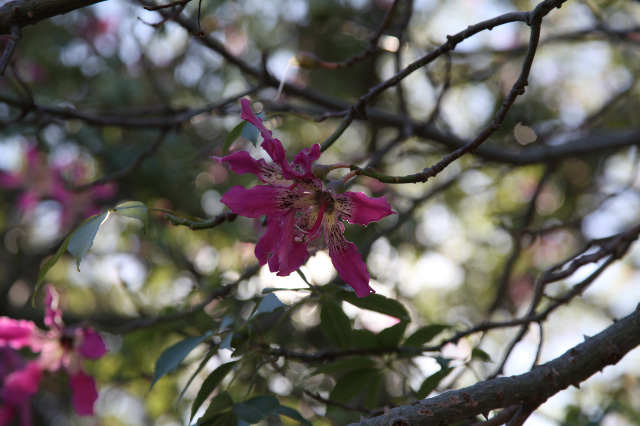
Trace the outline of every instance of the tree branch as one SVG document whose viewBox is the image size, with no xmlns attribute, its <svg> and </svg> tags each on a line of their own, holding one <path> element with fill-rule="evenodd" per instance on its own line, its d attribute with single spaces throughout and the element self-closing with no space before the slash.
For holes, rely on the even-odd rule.
<svg viewBox="0 0 640 426">
<path fill-rule="evenodd" d="M 19 26 L 13 26 L 10 31 L 10 36 L 4 51 L 0 59 L 0 78 L 4 75 L 7 67 L 15 50 L 17 43 L 21 37 L 21 31 Z"/>
<path fill-rule="evenodd" d="M 0 34 L 9 34 L 12 28 L 16 26 L 20 28 L 30 25 L 34 25 L 40 21 L 97 3 L 105 0 L 21 0 L 19 1 L 11 1 L 0 6 Z"/>
<path fill-rule="evenodd" d="M 521 412 L 524 417 L 530 406 L 538 406 L 550 397 L 572 385 L 578 385 L 608 365 L 613 365 L 620 361 L 625 354 L 640 345 L 640 304 L 633 313 L 613 324 L 605 330 L 566 352 L 565 354 L 525 374 L 485 381 L 463 389 L 450 391 L 429 399 L 393 409 L 388 413 L 350 426 L 388 426 L 401 419 L 412 426 L 450 424 L 498 409 L 516 405 L 524 407 Z"/>
</svg>

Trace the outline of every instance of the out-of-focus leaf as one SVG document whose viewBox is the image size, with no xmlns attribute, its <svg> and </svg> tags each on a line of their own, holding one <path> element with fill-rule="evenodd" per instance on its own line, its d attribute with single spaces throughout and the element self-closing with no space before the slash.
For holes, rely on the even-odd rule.
<svg viewBox="0 0 640 426">
<path fill-rule="evenodd" d="M 278 409 L 278 413 L 282 415 L 286 416 L 294 420 L 296 420 L 301 424 L 307 426 L 312 426 L 311 422 L 306 419 L 296 410 L 290 407 L 286 406 L 280 406 Z"/>
<path fill-rule="evenodd" d="M 270 293 L 263 297 L 253 313 L 250 317 L 251 319 L 261 314 L 266 313 L 270 313 L 279 308 L 287 306 L 280 301 L 274 293 Z"/>
<path fill-rule="evenodd" d="M 377 368 L 367 368 L 350 372 L 345 375 L 336 381 L 336 384 L 330 394 L 329 399 L 343 402 L 347 402 L 357 395 L 364 391 L 373 379 L 380 374 L 380 370 Z"/>
<path fill-rule="evenodd" d="M 351 333 L 351 342 L 353 346 L 357 349 L 368 350 L 374 349 L 379 347 L 378 339 L 377 335 L 368 330 L 360 329 L 353 329 Z"/>
<path fill-rule="evenodd" d="M 43 266 L 40 271 L 38 275 L 37 281 L 32 295 L 32 306 L 35 302 L 35 297 L 45 277 L 49 271 L 58 261 L 67 249 L 71 236 L 70 234 L 64 241 L 56 252 Z"/>
<path fill-rule="evenodd" d="M 371 379 L 370 383 L 366 386 L 365 401 L 365 407 L 373 409 L 377 407 L 378 400 L 381 392 L 381 389 L 383 376 L 382 374 L 378 374 Z"/>
<path fill-rule="evenodd" d="M 189 353 L 196 347 L 205 340 L 210 337 L 212 333 L 208 331 L 205 335 L 186 339 L 175 344 L 165 350 L 156 361 L 154 374 L 154 378 L 150 386 L 150 390 L 157 381 L 166 374 L 174 370 Z"/>
<path fill-rule="evenodd" d="M 192 405 L 190 420 L 191 421 L 202 404 L 210 395 L 231 370 L 235 365 L 236 361 L 227 363 L 221 365 L 212 372 L 204 381 Z"/>
<path fill-rule="evenodd" d="M 262 395 L 250 399 L 244 402 L 237 403 L 233 405 L 233 412 L 241 419 L 251 424 L 254 424 L 259 422 L 275 412 L 280 407 L 280 403 L 276 397 L 269 395 Z"/>
<path fill-rule="evenodd" d="M 486 353 L 486 352 L 479 348 L 474 348 L 472 351 L 471 355 L 471 359 L 477 359 L 486 362 L 492 362 L 490 355 Z"/>
<path fill-rule="evenodd" d="M 451 327 L 444 324 L 431 324 L 422 327 L 418 329 L 414 332 L 403 342 L 403 346 L 420 347 L 432 340 L 434 338 L 443 331 Z"/>
<path fill-rule="evenodd" d="M 369 310 L 392 316 L 403 321 L 410 321 L 409 313 L 403 305 L 396 300 L 377 294 L 371 294 L 362 298 L 358 298 L 353 292 L 341 291 L 335 294 L 340 299 L 360 308 Z"/>
<path fill-rule="evenodd" d="M 242 134 L 245 126 L 248 123 L 243 121 L 238 124 L 230 131 L 225 139 L 222 150 L 222 154 L 225 156 L 232 145 Z"/>
<path fill-rule="evenodd" d="M 350 320 L 339 304 L 331 300 L 323 300 L 320 316 L 322 330 L 328 341 L 342 349 L 348 348 L 350 344 L 351 330 L 351 325 Z"/>
<path fill-rule="evenodd" d="M 328 364 L 321 367 L 312 372 L 308 377 L 311 377 L 320 374 L 327 374 L 342 373 L 375 367 L 376 363 L 372 358 L 361 356 L 363 357 L 355 357 L 342 359 Z"/>
<path fill-rule="evenodd" d="M 238 420 L 236 414 L 232 411 L 227 411 L 217 415 L 213 414 L 213 417 L 207 417 L 206 414 L 196 423 L 191 426 L 238 426 Z"/>
<path fill-rule="evenodd" d="M 78 271 L 80 271 L 79 267 L 82 260 L 93 244 L 96 235 L 101 226 L 108 217 L 110 212 L 104 212 L 88 219 L 73 232 L 68 243 L 67 249 L 75 258 Z"/>
<path fill-rule="evenodd" d="M 143 232 L 146 233 L 148 221 L 148 213 L 146 205 L 144 203 L 137 201 L 130 201 L 118 205 L 112 210 L 123 216 L 140 220 L 143 224 Z"/>
<path fill-rule="evenodd" d="M 402 321 L 379 332 L 377 337 L 379 342 L 382 347 L 389 348 L 396 347 L 402 339 L 408 323 L 407 321 Z"/>
<path fill-rule="evenodd" d="M 438 385 L 454 368 L 444 368 L 439 371 L 426 378 L 423 382 L 420 388 L 416 393 L 416 399 L 423 399 L 427 397 Z"/>
<path fill-rule="evenodd" d="M 257 145 L 258 136 L 260 135 L 260 131 L 252 124 L 247 122 L 245 126 L 243 126 L 241 132 L 241 136 L 245 139 L 251 142 L 255 145 Z M 257 117 L 264 120 L 265 115 L 264 111 L 256 115 Z"/>
<path fill-rule="evenodd" d="M 223 391 L 211 399 L 210 403 L 202 417 L 198 420 L 197 424 L 199 425 L 208 420 L 223 412 L 227 411 L 231 409 L 233 405 L 233 400 L 227 391 Z M 192 412 L 190 418 L 191 420 L 197 411 L 192 408 Z"/>
<path fill-rule="evenodd" d="M 186 391 L 194 379 L 198 374 L 202 370 L 206 364 L 217 352 L 217 350 L 210 350 L 200 363 L 197 368 L 190 377 L 180 394 L 177 404 L 179 404 L 183 397 Z"/>
<path fill-rule="evenodd" d="M 226 336 L 220 343 L 219 348 L 221 349 L 225 349 L 232 350 L 232 348 L 231 344 L 233 336 L 233 332 L 229 332 Z"/>
</svg>

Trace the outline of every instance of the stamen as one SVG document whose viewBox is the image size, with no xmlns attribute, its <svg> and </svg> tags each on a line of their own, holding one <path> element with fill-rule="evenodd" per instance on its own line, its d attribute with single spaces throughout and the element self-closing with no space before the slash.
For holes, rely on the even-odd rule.
<svg viewBox="0 0 640 426">
<path fill-rule="evenodd" d="M 284 71 L 275 97 L 273 101 L 278 101 L 282 92 L 283 87 L 289 70 L 292 65 L 295 65 L 295 56 L 291 58 L 290 58 Z"/>
<path fill-rule="evenodd" d="M 324 212 L 326 206 L 326 202 L 323 202 L 320 207 L 316 221 L 312 228 L 308 233 L 309 235 L 313 235 L 318 229 L 321 226 Z"/>
</svg>

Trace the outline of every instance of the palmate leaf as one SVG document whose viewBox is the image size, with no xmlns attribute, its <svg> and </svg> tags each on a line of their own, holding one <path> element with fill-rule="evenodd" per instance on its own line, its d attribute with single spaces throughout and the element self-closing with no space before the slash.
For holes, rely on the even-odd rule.
<svg viewBox="0 0 640 426">
<path fill-rule="evenodd" d="M 156 382 L 162 377 L 168 373 L 176 369 L 178 366 L 187 355 L 201 343 L 213 334 L 209 332 L 204 335 L 186 339 L 179 342 L 166 349 L 160 356 L 156 362 L 154 373 L 154 378 L 150 386 L 149 390 L 151 390 Z"/>
<path fill-rule="evenodd" d="M 217 368 L 206 378 L 193 403 L 191 410 L 190 421 L 194 416 L 204 401 L 212 394 L 215 389 L 237 363 L 235 361 L 227 363 L 221 365 Z"/>
<path fill-rule="evenodd" d="M 269 395 L 263 395 L 255 397 L 243 402 L 237 403 L 233 405 L 233 412 L 241 419 L 250 424 L 255 424 L 266 418 L 280 408 L 280 403 L 276 397 Z"/>
<path fill-rule="evenodd" d="M 301 424 L 307 426 L 312 426 L 311 422 L 307 420 L 296 410 L 290 407 L 284 406 L 280 406 L 278 409 L 278 413 L 282 415 L 286 416 L 294 420 L 296 420 Z"/>
<path fill-rule="evenodd" d="M 45 277 L 50 270 L 59 260 L 66 250 L 75 257 L 78 272 L 80 270 L 80 264 L 92 246 L 96 236 L 101 227 L 108 218 L 111 212 L 115 212 L 123 216 L 137 219 L 143 222 L 144 232 L 146 232 L 148 217 L 147 209 L 144 203 L 137 201 L 129 201 L 118 205 L 110 210 L 90 217 L 84 221 L 66 238 L 53 257 L 52 257 L 44 264 L 39 273 L 34 292 L 32 296 L 32 304 L 34 303 L 36 295 L 43 282 Z"/>
<path fill-rule="evenodd" d="M 222 155 L 226 155 L 233 143 L 242 135 L 244 127 L 247 123 L 243 121 L 237 125 L 230 131 L 225 139 L 222 150 Z"/>
<path fill-rule="evenodd" d="M 323 332 L 328 341 L 333 344 L 342 349 L 346 349 L 350 346 L 351 332 L 351 324 L 350 320 L 339 304 L 331 300 L 323 300 L 320 315 L 321 320 L 320 324 Z"/>
<path fill-rule="evenodd" d="M 264 313 L 270 313 L 279 308 L 288 306 L 279 300 L 275 294 L 269 293 L 261 299 L 259 303 L 252 314 L 249 319 L 252 319 L 257 316 Z"/>
<path fill-rule="evenodd" d="M 451 326 L 444 324 L 431 324 L 422 327 L 418 329 L 414 332 L 403 342 L 403 346 L 420 347 L 430 341 L 443 331 L 449 329 Z"/>
<path fill-rule="evenodd" d="M 113 211 L 123 216 L 140 220 L 143 224 L 143 232 L 146 233 L 147 226 L 148 222 L 148 213 L 146 205 L 144 203 L 137 201 L 127 201 L 129 202 L 122 203 L 113 208 Z"/>
<path fill-rule="evenodd" d="M 49 271 L 58 261 L 67 249 L 71 236 L 70 234 L 64 241 L 59 248 L 55 254 L 44 264 L 39 273 L 34 291 L 32 295 L 31 301 L 33 306 L 35 303 L 35 297 L 45 277 Z"/>
<path fill-rule="evenodd" d="M 96 235 L 102 225 L 109 216 L 109 212 L 104 212 L 88 219 L 74 231 L 70 238 L 67 249 L 74 257 L 76 260 L 77 270 L 80 271 L 80 264 L 84 257 L 86 255 L 93 244 Z"/>
<path fill-rule="evenodd" d="M 345 291 L 341 291 L 334 294 L 340 299 L 360 308 L 377 312 L 398 318 L 402 321 L 410 321 L 411 319 L 407 310 L 399 301 L 377 294 L 371 294 L 366 297 L 358 298 L 353 292 Z"/>
</svg>

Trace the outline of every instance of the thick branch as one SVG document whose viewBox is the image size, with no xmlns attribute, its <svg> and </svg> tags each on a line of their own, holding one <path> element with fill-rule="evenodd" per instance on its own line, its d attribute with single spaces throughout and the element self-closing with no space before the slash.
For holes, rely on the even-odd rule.
<svg viewBox="0 0 640 426">
<path fill-rule="evenodd" d="M 16 26 L 21 28 L 30 25 L 34 25 L 40 21 L 100 2 L 105 0 L 19 0 L 6 3 L 0 7 L 0 34 L 9 34 L 12 27 Z"/>
<path fill-rule="evenodd" d="M 616 322 L 602 332 L 571 349 L 563 355 L 525 374 L 485 381 L 463 389 L 446 392 L 435 397 L 394 409 L 387 414 L 354 424 L 362 426 L 387 426 L 403 420 L 412 426 L 450 424 L 493 410 L 513 406 L 538 406 L 550 397 L 572 385 L 578 385 L 608 365 L 616 364 L 628 352 L 640 345 L 640 304 L 632 314 Z"/>
</svg>

